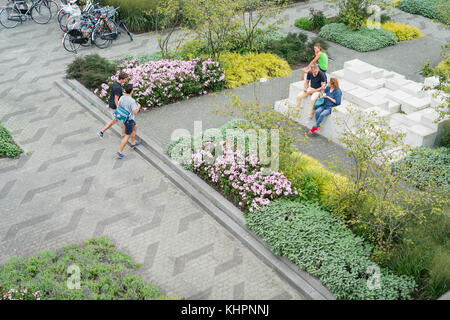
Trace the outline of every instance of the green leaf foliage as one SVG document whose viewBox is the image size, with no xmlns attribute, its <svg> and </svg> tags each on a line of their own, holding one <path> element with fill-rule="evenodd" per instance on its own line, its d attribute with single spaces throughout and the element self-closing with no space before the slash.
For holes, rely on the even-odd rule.
<svg viewBox="0 0 450 320">
<path fill-rule="evenodd" d="M 68 65 L 66 72 L 68 78 L 73 78 L 81 82 L 85 86 L 90 89 L 100 87 L 100 85 L 108 80 L 115 72 L 115 64 L 109 60 L 101 57 L 97 54 L 92 54 L 84 57 L 80 57 L 76 58 L 73 62 Z"/>
<path fill-rule="evenodd" d="M 344 23 L 332 23 L 322 27 L 319 36 L 328 40 L 339 44 L 345 47 L 361 52 L 373 51 L 385 47 L 397 44 L 397 38 L 395 34 L 389 31 L 382 29 L 374 29 L 362 28 L 357 31 L 350 30 Z"/>
<path fill-rule="evenodd" d="M 394 171 L 404 177 L 404 179 L 412 185 L 422 190 L 423 190 L 429 187 L 441 187 L 450 188 L 450 149 L 443 147 L 434 149 L 429 147 L 424 146 L 415 149 L 404 158 L 397 163 L 394 167 Z"/>
<path fill-rule="evenodd" d="M 155 299 L 164 298 L 157 288 L 146 283 L 142 277 L 138 276 L 135 272 L 139 266 L 133 262 L 130 256 L 117 250 L 112 242 L 105 237 L 87 240 L 79 245 L 70 245 L 56 251 L 42 251 L 28 258 L 14 257 L 0 265 L 0 284 L 5 290 L 13 289 L 17 290 L 26 289 L 33 292 L 41 291 L 41 299 L 55 300 L 89 299 L 100 300 L 125 299 L 130 300 L 139 299 Z M 71 290 L 67 288 L 68 268 L 71 264 L 80 267 L 80 274 L 81 288 Z"/>
<path fill-rule="evenodd" d="M 10 133 L 6 128 L 1 125 L 0 126 L 0 158 L 14 158 L 23 153 L 23 150 L 17 146 L 14 142 Z"/>
<path fill-rule="evenodd" d="M 247 226 L 262 238 L 272 249 L 275 254 L 286 257 L 307 272 L 320 278 L 321 282 L 330 290 L 337 299 L 410 299 L 416 283 L 411 277 L 395 275 L 385 269 L 381 269 L 380 288 L 371 290 L 368 285 L 368 280 L 371 276 L 369 267 L 377 267 L 369 258 L 371 249 L 362 238 L 355 236 L 346 226 L 344 221 L 321 209 L 317 204 L 309 203 L 300 203 L 284 200 L 276 200 L 252 214 L 247 215 L 246 220 Z"/>
</svg>

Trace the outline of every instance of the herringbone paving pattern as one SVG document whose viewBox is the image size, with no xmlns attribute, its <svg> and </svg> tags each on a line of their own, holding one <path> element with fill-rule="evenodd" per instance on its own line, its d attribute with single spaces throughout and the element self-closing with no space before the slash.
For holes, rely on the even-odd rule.
<svg viewBox="0 0 450 320">
<path fill-rule="evenodd" d="M 0 160 L 0 263 L 13 255 L 27 256 L 44 249 L 53 249 L 96 236 L 108 236 L 122 249 L 130 253 L 135 261 L 142 264 L 141 274 L 169 295 L 200 299 L 303 299 L 301 295 L 291 287 L 166 178 L 163 174 L 143 160 L 138 154 L 126 148 L 126 160 L 115 160 L 114 154 L 119 144 L 119 138 L 107 133 L 102 141 L 96 134 L 103 125 L 90 116 L 77 104 L 57 89 L 54 83 L 63 77 L 66 64 L 72 60 L 72 55 L 64 51 L 60 41 L 62 35 L 55 24 L 41 26 L 29 21 L 13 30 L 0 29 L 0 122 L 12 131 L 14 138 L 30 155 L 22 155 L 20 160 Z M 125 36 L 112 48 L 100 52 L 106 56 L 117 57 L 133 51 L 148 52 L 146 46 L 154 44 L 150 36 L 142 35 L 131 44 Z M 100 51 L 94 47 L 83 53 Z"/>
</svg>

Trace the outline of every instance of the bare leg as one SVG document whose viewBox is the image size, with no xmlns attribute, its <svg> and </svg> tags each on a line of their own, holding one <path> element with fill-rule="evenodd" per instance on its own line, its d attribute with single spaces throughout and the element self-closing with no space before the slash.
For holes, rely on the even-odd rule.
<svg viewBox="0 0 450 320">
<path fill-rule="evenodd" d="M 101 131 L 103 133 L 107 130 L 114 124 L 117 122 L 114 118 L 113 120 L 112 120 L 109 122 L 108 123 Z"/>
<path fill-rule="evenodd" d="M 125 135 L 121 142 L 121 144 L 118 151 L 119 153 L 123 153 L 122 152 L 130 137 L 130 135 Z"/>
<path fill-rule="evenodd" d="M 137 142 L 135 141 L 136 139 L 137 125 L 135 125 L 133 131 L 131 135 L 131 144 L 133 145 Z"/>
<path fill-rule="evenodd" d="M 125 124 L 123 124 L 122 129 L 122 137 L 126 136 L 125 135 Z"/>
</svg>

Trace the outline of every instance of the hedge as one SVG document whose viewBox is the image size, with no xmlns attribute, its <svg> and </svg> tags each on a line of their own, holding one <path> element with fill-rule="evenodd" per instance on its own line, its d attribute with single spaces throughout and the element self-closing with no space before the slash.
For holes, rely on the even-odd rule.
<svg viewBox="0 0 450 320">
<path fill-rule="evenodd" d="M 448 0 L 402 0 L 397 4 L 397 8 L 403 11 L 413 14 L 417 14 L 432 19 L 436 19 L 444 23 L 448 24 L 450 22 L 445 20 L 444 16 L 438 11 L 441 10 L 448 10 L 449 6 L 446 2 Z"/>
<path fill-rule="evenodd" d="M 264 240 L 271 248 L 275 254 L 286 257 L 310 274 L 319 277 L 323 285 L 327 287 L 337 299 L 365 300 L 370 299 L 382 300 L 409 299 L 415 287 L 415 283 L 412 277 L 394 275 L 386 269 L 379 268 L 375 263 L 370 260 L 371 247 L 361 238 L 354 235 L 346 226 L 344 221 L 321 209 L 316 203 L 301 203 L 285 200 L 276 200 L 246 217 L 246 225 Z M 369 280 L 372 274 L 371 269 L 380 271 L 380 285 L 378 289 L 369 289 Z"/>
<path fill-rule="evenodd" d="M 421 31 L 417 27 L 408 25 L 406 24 L 397 23 L 392 21 L 388 21 L 388 22 L 382 24 L 381 27 L 385 30 L 387 30 L 393 33 L 397 36 L 397 40 L 399 41 L 410 40 L 423 37 L 423 35 Z"/>
<path fill-rule="evenodd" d="M 14 158 L 23 153 L 23 150 L 15 144 L 9 131 L 4 127 L 0 124 L 0 158 Z"/>
<path fill-rule="evenodd" d="M 322 27 L 319 36 L 328 40 L 339 44 L 343 46 L 357 51 L 364 52 L 377 50 L 381 48 L 396 44 L 397 43 L 397 39 L 396 35 L 389 31 L 382 29 L 373 29 L 363 28 L 357 31 L 353 31 L 348 28 L 342 23 L 332 23 Z"/>
</svg>

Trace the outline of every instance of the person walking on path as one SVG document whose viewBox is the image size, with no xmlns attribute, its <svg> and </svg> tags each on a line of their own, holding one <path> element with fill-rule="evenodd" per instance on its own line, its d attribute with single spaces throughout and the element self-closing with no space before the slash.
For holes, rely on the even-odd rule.
<svg viewBox="0 0 450 320">
<path fill-rule="evenodd" d="M 323 95 L 324 100 L 323 104 L 318 107 L 315 113 L 316 124 L 310 129 L 309 134 L 313 133 L 320 130 L 320 125 L 323 120 L 326 116 L 330 115 L 333 107 L 339 106 L 341 104 L 342 92 L 339 87 L 339 83 L 337 78 L 331 77 L 327 87 L 325 88 L 324 97 Z"/>
<path fill-rule="evenodd" d="M 308 66 L 302 69 L 301 77 L 300 80 L 303 81 L 304 79 L 304 75 L 308 73 L 311 69 L 312 65 L 317 64 L 319 64 L 320 71 L 321 69 L 325 74 L 328 68 L 328 56 L 325 50 L 321 47 L 320 43 L 316 43 L 314 46 L 315 57 L 313 59 L 308 65 Z"/>
<path fill-rule="evenodd" d="M 125 72 L 121 72 L 119 75 L 118 80 L 113 82 L 111 86 L 111 94 L 109 100 L 109 108 L 113 109 L 114 110 L 118 107 L 119 103 L 119 100 L 123 94 L 122 86 L 126 81 L 128 77 L 128 76 Z M 118 121 L 116 119 L 112 119 L 100 132 L 99 130 L 98 134 L 102 139 L 106 130 L 107 130 Z M 125 126 L 123 126 L 122 129 L 122 136 L 124 136 Z"/>
<path fill-rule="evenodd" d="M 128 120 L 124 123 L 125 129 L 125 135 L 121 142 L 118 152 L 116 154 L 119 159 L 125 158 L 122 152 L 131 135 L 131 147 L 134 148 L 142 144 L 141 142 L 136 142 L 137 125 L 135 121 L 135 115 L 140 111 L 141 105 L 137 103 L 132 97 L 133 91 L 133 84 L 129 84 L 125 86 L 125 93 L 119 100 L 119 106 L 129 112 Z"/>
<path fill-rule="evenodd" d="M 304 86 L 304 90 L 298 95 L 297 100 L 296 106 L 294 112 L 295 115 L 298 115 L 299 110 L 302 105 L 303 98 L 304 98 L 310 95 L 311 96 L 310 101 L 310 105 L 309 118 L 312 119 L 314 114 L 314 104 L 316 100 L 320 97 L 320 93 L 325 87 L 327 82 L 327 78 L 325 73 L 318 68 L 320 67 L 316 64 L 311 67 L 311 71 L 308 72 L 306 80 Z"/>
</svg>

